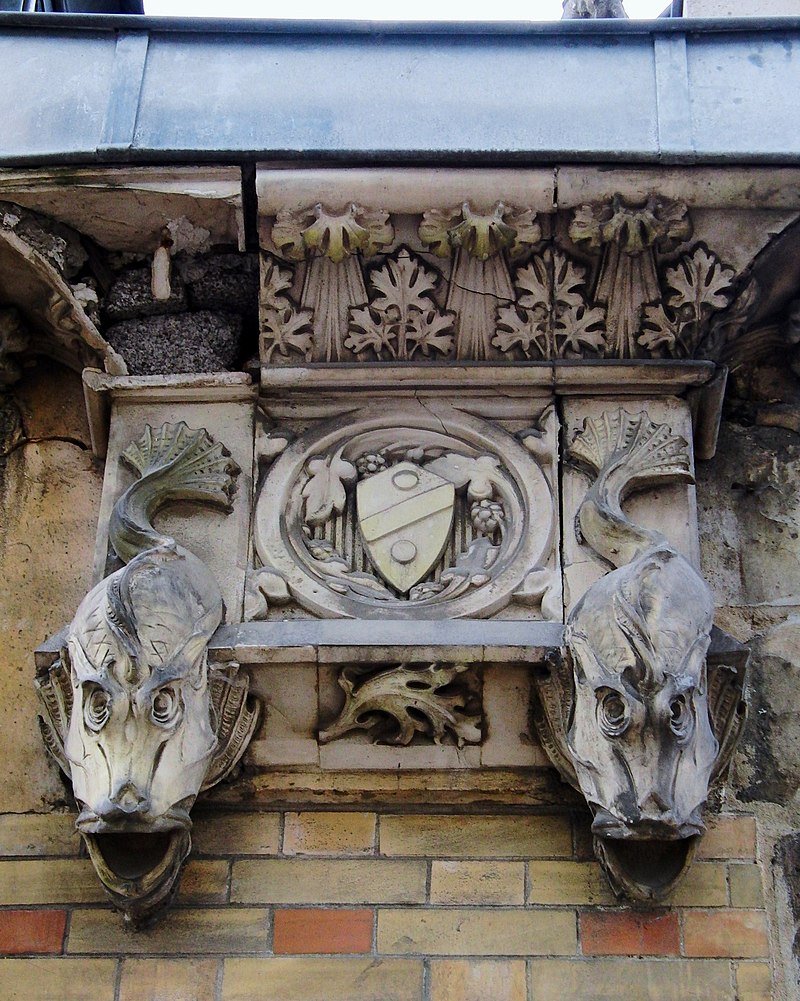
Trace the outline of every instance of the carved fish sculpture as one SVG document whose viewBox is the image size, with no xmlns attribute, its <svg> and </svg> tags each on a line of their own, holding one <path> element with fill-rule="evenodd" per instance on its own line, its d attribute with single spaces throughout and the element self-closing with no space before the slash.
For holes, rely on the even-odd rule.
<svg viewBox="0 0 800 1001">
<path fill-rule="evenodd" d="M 209 673 L 207 643 L 223 617 L 223 599 L 212 573 L 197 557 L 154 529 L 151 521 L 157 509 L 170 500 L 189 499 L 229 508 L 238 466 L 206 433 L 178 424 L 147 433 L 122 455 L 140 477 L 116 503 L 109 527 L 110 544 L 127 565 L 98 584 L 83 600 L 69 628 L 62 658 L 38 684 L 46 712 L 42 722 L 47 744 L 69 776 L 80 811 L 76 826 L 85 839 L 91 859 L 113 902 L 133 925 L 144 924 L 169 902 L 176 889 L 181 866 L 190 849 L 190 809 L 199 791 L 224 777 L 242 753 L 257 721 L 258 709 L 247 701 L 247 682 Z"/>
<path fill-rule="evenodd" d="M 698 838 L 704 830 L 702 814 L 712 776 L 724 765 L 714 723 L 722 735 L 742 725 L 741 699 L 723 700 L 733 720 L 712 719 L 706 661 L 712 627 L 713 602 L 710 590 L 693 566 L 659 533 L 633 524 L 622 512 L 621 502 L 633 491 L 653 484 L 691 480 L 688 444 L 665 426 L 654 425 L 644 413 L 633 416 L 620 409 L 587 422 L 572 447 L 572 459 L 596 477 L 580 508 L 577 520 L 584 540 L 615 569 L 591 586 L 569 615 L 565 633 L 567 659 L 560 679 L 546 673 L 538 689 L 542 707 L 537 721 L 548 731 L 546 740 L 561 745 L 559 763 L 566 777 L 582 792 L 594 815 L 595 849 L 616 891 L 638 899 L 660 899 L 669 893 L 690 864 Z M 725 762 L 733 746 L 727 736 L 724 742 Z M 731 679 L 741 694 L 741 677 Z"/>
<path fill-rule="evenodd" d="M 563 0 L 563 10 L 562 19 L 620 18 L 628 18 L 621 0 Z"/>
</svg>

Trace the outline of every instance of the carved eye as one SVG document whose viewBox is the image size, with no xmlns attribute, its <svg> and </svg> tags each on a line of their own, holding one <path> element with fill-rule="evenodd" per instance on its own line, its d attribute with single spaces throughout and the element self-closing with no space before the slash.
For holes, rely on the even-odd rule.
<svg viewBox="0 0 800 1001">
<path fill-rule="evenodd" d="M 161 726 L 170 726 L 176 719 L 180 710 L 180 699 L 175 689 L 169 686 L 165 686 L 157 691 L 153 697 L 151 714 L 154 722 Z"/>
<path fill-rule="evenodd" d="M 109 719 L 111 711 L 111 699 L 109 693 L 98 685 L 92 685 L 84 689 L 84 719 L 87 726 L 94 732 L 100 731 Z"/>
<path fill-rule="evenodd" d="M 630 719 L 629 707 L 624 696 L 615 690 L 605 689 L 605 694 L 601 694 L 603 690 L 598 692 L 598 700 L 597 713 L 601 729 L 608 737 L 618 737 L 627 729 Z"/>
<path fill-rule="evenodd" d="M 670 727 L 674 734 L 681 738 L 686 738 L 690 733 L 693 722 L 693 717 L 691 708 L 688 703 L 685 695 L 679 695 L 671 701 L 669 708 L 670 714 Z"/>
</svg>

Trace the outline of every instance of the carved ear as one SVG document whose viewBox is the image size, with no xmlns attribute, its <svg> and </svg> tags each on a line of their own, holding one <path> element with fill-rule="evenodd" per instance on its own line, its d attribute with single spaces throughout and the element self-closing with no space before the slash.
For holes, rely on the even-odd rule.
<svg viewBox="0 0 800 1001">
<path fill-rule="evenodd" d="M 708 700 L 712 729 L 719 745 L 719 749 L 709 781 L 714 782 L 723 777 L 730 763 L 731 758 L 747 718 L 747 705 L 744 695 L 746 676 L 746 658 L 737 664 L 730 661 L 718 662 L 712 653 L 708 659 Z"/>
</svg>

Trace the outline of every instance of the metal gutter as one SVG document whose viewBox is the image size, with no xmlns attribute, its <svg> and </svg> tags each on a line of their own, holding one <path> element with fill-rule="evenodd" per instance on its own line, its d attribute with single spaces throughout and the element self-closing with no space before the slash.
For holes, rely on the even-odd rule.
<svg viewBox="0 0 800 1001">
<path fill-rule="evenodd" d="M 0 165 L 200 162 L 322 164 L 534 164 L 568 162 L 688 164 L 800 163 L 800 18 L 688 19 L 488 23 L 413 23 L 191 19 L 114 15 L 0 14 Z"/>
</svg>

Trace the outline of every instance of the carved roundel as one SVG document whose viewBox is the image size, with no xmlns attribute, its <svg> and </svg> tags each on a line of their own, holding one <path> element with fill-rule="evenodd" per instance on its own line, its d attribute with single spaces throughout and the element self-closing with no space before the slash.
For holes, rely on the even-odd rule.
<svg viewBox="0 0 800 1001">
<path fill-rule="evenodd" d="M 256 506 L 255 547 L 261 563 L 284 578 L 294 601 L 323 617 L 394 618 L 442 618 L 489 615 L 506 605 L 528 572 L 543 566 L 550 554 L 555 526 L 555 511 L 551 492 L 541 467 L 521 441 L 496 426 L 442 404 L 425 406 L 409 403 L 401 408 L 360 410 L 357 419 L 342 418 L 296 440 L 273 465 L 260 490 Z"/>
</svg>

